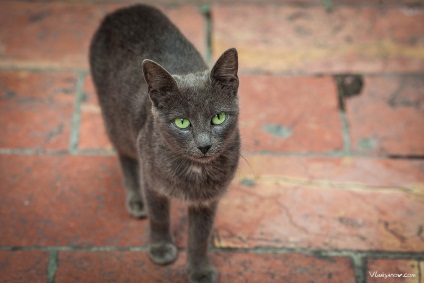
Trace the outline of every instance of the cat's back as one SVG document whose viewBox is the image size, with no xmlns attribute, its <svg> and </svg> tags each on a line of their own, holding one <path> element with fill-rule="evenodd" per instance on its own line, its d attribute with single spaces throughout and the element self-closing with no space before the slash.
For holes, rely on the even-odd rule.
<svg viewBox="0 0 424 283">
<path fill-rule="evenodd" d="M 139 4 L 118 10 L 106 16 L 93 38 L 90 50 L 90 62 L 93 67 L 107 62 L 109 68 L 124 68 L 135 64 L 140 69 L 142 60 L 147 59 L 153 60 L 165 67 L 171 74 L 181 74 L 205 70 L 207 67 L 198 51 L 194 47 L 168 18 L 159 10 L 150 6 Z"/>
</svg>

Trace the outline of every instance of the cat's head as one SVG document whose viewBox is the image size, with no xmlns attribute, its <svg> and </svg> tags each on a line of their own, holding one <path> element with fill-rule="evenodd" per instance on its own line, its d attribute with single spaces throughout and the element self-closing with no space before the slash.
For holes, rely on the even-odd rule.
<svg viewBox="0 0 424 283">
<path fill-rule="evenodd" d="M 222 153 L 234 142 L 238 132 L 238 118 L 239 110 L 237 93 L 239 82 L 237 74 L 238 68 L 238 58 L 236 49 L 230 49 L 223 53 L 211 70 L 192 74 L 172 76 L 160 65 L 150 60 L 143 60 L 143 70 L 145 79 L 148 85 L 148 92 L 153 105 L 152 110 L 155 124 L 161 137 L 171 150 L 184 157 L 201 162 L 207 162 Z"/>
</svg>

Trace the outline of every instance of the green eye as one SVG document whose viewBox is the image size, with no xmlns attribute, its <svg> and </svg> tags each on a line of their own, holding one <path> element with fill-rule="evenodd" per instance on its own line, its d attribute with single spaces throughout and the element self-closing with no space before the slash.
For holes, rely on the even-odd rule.
<svg viewBox="0 0 424 283">
<path fill-rule="evenodd" d="M 216 125 L 220 125 L 221 124 L 225 121 L 226 117 L 226 114 L 224 112 L 220 112 L 222 113 L 215 114 L 212 119 L 212 124 Z"/>
<path fill-rule="evenodd" d="M 188 128 L 190 125 L 190 121 L 184 118 L 176 118 L 174 121 L 175 125 L 179 128 L 184 129 Z"/>
</svg>

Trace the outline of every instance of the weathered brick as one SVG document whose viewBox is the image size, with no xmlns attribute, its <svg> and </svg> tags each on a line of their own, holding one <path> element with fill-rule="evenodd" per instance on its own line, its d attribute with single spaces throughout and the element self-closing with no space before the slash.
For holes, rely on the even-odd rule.
<svg viewBox="0 0 424 283">
<path fill-rule="evenodd" d="M 0 75 L 0 120 L 1 127 L 0 142 L 0 147 L 5 148 L 61 149 L 67 149 L 69 145 L 69 139 L 71 128 L 71 121 L 75 99 L 76 87 L 76 76 L 71 74 L 61 73 L 36 73 L 21 71 L 2 71 Z"/>
<path fill-rule="evenodd" d="M 100 149 L 105 150 L 110 150 L 113 148 L 107 136 L 102 118 L 100 112 L 100 108 L 95 106 L 91 107 L 86 107 L 88 106 L 84 105 L 82 107 L 81 119 L 80 136 L 78 148 L 84 150 Z"/>
<path fill-rule="evenodd" d="M 136 220 L 130 217 L 125 208 L 125 194 L 118 164 L 116 157 L 98 156 L 26 156 L 0 155 L 0 193 L 2 197 L 0 201 L 0 221 L 1 233 L 0 246 L 142 246 L 146 244 L 148 220 Z M 173 231 L 179 246 L 184 246 L 186 241 L 185 227 L 187 220 L 184 206 L 178 204 L 173 206 Z"/>
<path fill-rule="evenodd" d="M 376 5 L 383 6 L 388 5 L 399 6 L 401 7 L 407 5 L 418 5 L 423 4 L 423 0 L 358 0 L 354 2 L 353 2 L 349 0 L 332 0 L 332 3 L 336 5 L 344 4 L 357 5 L 363 5 L 361 4 L 370 5 Z M 410 8 L 413 9 L 413 7 Z"/>
<path fill-rule="evenodd" d="M 46 282 L 47 268 L 49 257 L 49 253 L 44 251 L 8 251 L 2 250 L 0 253 L 0 282 L 3 283 L 34 282 L 35 283 Z"/>
<path fill-rule="evenodd" d="M 349 260 L 337 257 L 329 258 L 318 258 L 296 254 L 264 254 L 242 253 L 221 253 L 217 252 L 209 254 L 219 273 L 219 282 L 228 283 L 244 281 L 251 282 L 308 282 L 312 280 L 320 282 L 355 282 L 354 274 Z M 187 275 L 185 269 L 186 254 L 181 252 L 176 262 L 168 266 L 160 266 L 153 264 L 144 252 L 59 252 L 59 259 L 60 265 L 55 278 L 60 282 L 140 282 L 140 279 L 144 282 L 187 282 Z"/>
<path fill-rule="evenodd" d="M 285 5 L 315 5 L 320 6 L 331 7 L 335 5 L 343 5 L 347 4 L 353 6 L 364 5 L 383 5 L 381 6 L 390 5 L 400 6 L 407 5 L 417 5 L 422 4 L 422 0 L 356 0 L 354 3 L 350 0 L 335 0 L 324 2 L 321 0 L 285 0 L 283 3 L 279 0 L 261 0 L 259 3 L 258 0 L 234 0 L 230 3 L 239 5 L 248 4 L 277 4 L 281 5 L 282 3 Z M 219 3 L 228 4 L 228 0 L 146 0 L 142 2 L 150 5 L 164 5 L 168 6 L 189 5 L 216 4 Z M 105 0 L 104 2 L 131 4 L 135 2 L 132 0 Z M 72 0 L 73 3 L 87 3 L 87 0 Z M 58 0 L 46 0 L 43 2 L 58 2 Z M 66 0 L 61 0 L 62 2 L 66 2 Z"/>
<path fill-rule="evenodd" d="M 265 5 L 237 5 L 215 5 L 212 10 L 213 22 L 213 52 L 216 59 L 228 47 L 236 47 L 239 52 L 240 67 L 242 71 L 253 71 L 260 70 L 269 72 L 310 73 L 363 72 L 369 73 L 380 72 L 421 72 L 424 67 L 424 10 L 417 8 L 382 7 L 360 6 L 356 7 L 338 6 L 330 12 L 323 7 L 315 6 L 306 7 Z"/>
<path fill-rule="evenodd" d="M 215 245 L 219 247 L 247 247 L 264 246 L 339 249 L 415 251 L 424 251 L 424 245 L 419 232 L 422 228 L 422 213 L 424 204 L 421 198 L 424 175 L 422 161 L 413 161 L 370 159 L 326 159 L 260 156 L 247 156 L 251 168 L 243 162 L 239 170 L 240 176 L 232 186 L 229 193 L 222 201 L 216 222 Z M 97 156 L 1 156 L 0 169 L 2 197 L 0 204 L 0 222 L 2 229 L 2 245 L 19 246 L 35 245 L 110 246 L 141 246 L 146 244 L 147 222 L 130 219 L 124 207 L 124 194 L 116 159 L 112 157 Z M 186 239 L 186 216 L 184 206 L 179 204 L 173 208 L 173 230 L 179 246 L 184 246 Z M 238 215 L 236 221 L 227 215 Z M 254 173 L 254 179 L 250 173 L 251 169 Z"/>
<path fill-rule="evenodd" d="M 193 44 L 195 46 L 202 56 L 206 56 L 206 24 L 205 20 L 201 14 L 200 10 L 194 6 L 182 6 L 173 8 L 163 9 L 166 14 L 170 19 Z"/>
<path fill-rule="evenodd" d="M 274 151 L 297 152 L 329 152 L 343 149 L 342 130 L 338 106 L 336 88 L 333 80 L 329 77 L 290 77 L 268 76 L 260 76 L 240 76 L 240 87 L 239 91 L 240 103 L 240 127 L 242 138 L 242 150 L 247 151 Z"/>
<path fill-rule="evenodd" d="M 221 203 L 216 222 L 214 241 L 215 246 L 235 248 L 239 247 L 248 248 L 263 246 L 322 249 L 381 250 L 390 251 L 424 251 L 424 242 L 420 234 L 423 228 L 423 215 L 424 203 L 423 199 L 424 165 L 422 161 L 400 160 L 333 158 L 304 158 L 265 156 L 249 156 L 245 156 L 249 164 L 244 164 L 239 170 L 239 185 L 235 184 Z"/>
<path fill-rule="evenodd" d="M 220 282 L 280 282 L 355 282 L 355 276 L 351 264 L 348 259 L 336 257 L 328 258 L 325 257 L 321 258 L 296 254 L 261 254 L 239 253 L 217 253 L 213 255 L 220 273 Z"/>
<path fill-rule="evenodd" d="M 389 259 L 368 259 L 367 262 L 366 278 L 368 283 L 378 283 L 382 282 L 393 283 L 403 282 L 408 283 L 421 283 L 419 277 L 420 277 L 419 264 L 417 261 L 413 260 Z"/>
<path fill-rule="evenodd" d="M 60 266 L 56 274 L 56 280 L 59 282 L 149 282 L 184 282 L 184 262 L 181 255 L 175 264 L 166 267 L 156 265 L 150 261 L 146 253 L 142 252 L 60 252 L 58 258 Z"/>
<path fill-rule="evenodd" d="M 352 147 L 355 152 L 371 154 L 424 155 L 424 84 L 424 78 L 421 76 L 386 76 L 384 77 L 365 77 L 364 82 L 364 88 L 361 94 L 346 100 L 347 116 L 349 121 Z"/>
<path fill-rule="evenodd" d="M 1 56 L 0 66 L 46 67 L 88 69 L 88 49 L 91 38 L 104 15 L 127 4 L 106 4 L 50 3 L 34 3 L 15 1 L 3 1 L 0 13 L 0 58 Z M 205 52 L 205 27 L 203 17 L 195 7 L 187 6 L 188 7 L 162 8 L 182 31 L 194 44 L 203 55 Z"/>
</svg>

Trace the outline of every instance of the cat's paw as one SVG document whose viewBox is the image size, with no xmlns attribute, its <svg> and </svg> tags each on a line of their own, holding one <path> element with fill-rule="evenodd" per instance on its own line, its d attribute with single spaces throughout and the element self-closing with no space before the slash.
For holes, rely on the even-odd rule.
<svg viewBox="0 0 424 283">
<path fill-rule="evenodd" d="M 218 279 L 218 274 L 214 268 L 209 266 L 197 269 L 192 269 L 189 273 L 189 282 L 192 283 L 216 283 Z"/>
<path fill-rule="evenodd" d="M 134 195 L 131 197 L 127 198 L 126 202 L 126 206 L 129 213 L 129 214 L 135 218 L 145 218 L 147 215 L 147 211 L 143 201 L 141 198 Z"/>
<path fill-rule="evenodd" d="M 177 256 L 177 249 L 175 245 L 169 242 L 163 242 L 159 243 L 154 243 L 149 245 L 149 249 L 148 253 L 151 260 L 157 264 L 164 265 L 169 264 L 176 260 Z"/>
</svg>

